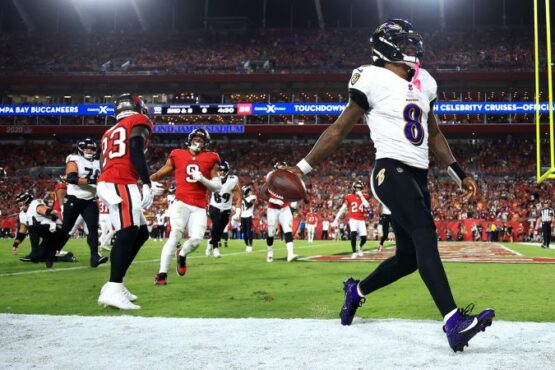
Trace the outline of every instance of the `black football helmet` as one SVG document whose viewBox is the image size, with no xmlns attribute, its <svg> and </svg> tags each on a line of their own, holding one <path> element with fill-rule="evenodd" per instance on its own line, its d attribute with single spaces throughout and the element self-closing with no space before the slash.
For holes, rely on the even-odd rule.
<svg viewBox="0 0 555 370">
<path fill-rule="evenodd" d="M 243 198 L 245 198 L 250 195 L 252 191 L 252 187 L 249 185 L 244 185 L 241 189 Z"/>
<path fill-rule="evenodd" d="M 211 140 L 210 135 L 206 129 L 201 128 L 197 128 L 189 133 L 188 137 L 187 144 L 189 148 L 195 151 L 200 151 L 205 150 L 208 146 Z M 192 142 L 193 138 L 198 136 L 200 137 L 204 140 L 204 144 L 202 147 L 198 147 L 198 148 L 192 144 Z"/>
<path fill-rule="evenodd" d="M 411 23 L 405 20 L 399 19 L 391 19 L 382 24 L 375 30 L 370 39 L 370 43 L 372 48 L 372 56 L 374 64 L 379 65 L 385 62 L 405 64 L 411 68 L 415 68 L 420 62 L 423 56 L 424 51 L 422 38 L 419 34 L 415 32 Z M 406 47 L 413 47 L 415 50 L 415 55 L 406 55 Z"/>
<path fill-rule="evenodd" d="M 219 170 L 222 174 L 221 177 L 225 177 L 224 178 L 228 176 L 231 169 L 229 163 L 226 161 L 222 161 L 220 164 Z"/>
<path fill-rule="evenodd" d="M 176 183 L 174 182 L 172 182 L 169 187 L 168 192 L 170 194 L 174 194 L 176 190 Z"/>
<path fill-rule="evenodd" d="M 364 185 L 362 181 L 358 180 L 353 183 L 352 188 L 353 192 L 356 193 L 358 191 L 363 191 L 364 187 Z"/>
<path fill-rule="evenodd" d="M 148 108 L 142 100 L 138 95 L 133 95 L 129 93 L 121 94 L 116 100 L 115 105 L 116 120 L 118 121 L 124 118 L 134 114 L 147 114 Z"/>
<path fill-rule="evenodd" d="M 16 203 L 21 206 L 24 205 L 28 205 L 32 202 L 33 198 L 31 194 L 28 192 L 23 192 L 19 194 L 18 194 L 15 199 Z"/>
<path fill-rule="evenodd" d="M 97 152 L 97 146 L 93 139 L 89 137 L 85 138 L 85 139 L 78 142 L 77 149 L 78 154 L 88 160 L 92 161 L 95 159 Z M 94 153 L 85 153 L 85 149 L 92 149 Z"/>
</svg>

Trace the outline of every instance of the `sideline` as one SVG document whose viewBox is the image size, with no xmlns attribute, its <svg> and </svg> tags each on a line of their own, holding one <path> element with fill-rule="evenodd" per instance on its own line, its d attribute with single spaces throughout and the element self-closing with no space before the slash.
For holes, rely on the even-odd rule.
<svg viewBox="0 0 555 370">
<path fill-rule="evenodd" d="M 404 369 L 412 368 L 443 369 L 552 369 L 555 362 L 555 323 L 541 323 L 494 321 L 493 326 L 477 335 L 463 353 L 454 353 L 449 347 L 440 321 L 406 320 L 391 319 L 383 320 L 355 319 L 352 326 L 344 327 L 336 320 L 286 319 L 217 319 L 153 318 L 125 316 L 115 317 L 92 317 L 0 314 L 0 369 L 170 369 L 175 368 L 198 369 Z M 161 339 L 170 345 L 159 346 Z"/>
</svg>

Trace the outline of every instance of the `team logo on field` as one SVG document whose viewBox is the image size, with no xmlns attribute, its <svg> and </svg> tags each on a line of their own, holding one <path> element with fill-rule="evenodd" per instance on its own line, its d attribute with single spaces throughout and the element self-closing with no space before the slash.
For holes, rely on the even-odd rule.
<svg viewBox="0 0 555 370">
<path fill-rule="evenodd" d="M 376 176 L 376 180 L 379 187 L 383 182 L 385 178 L 385 168 L 382 168 L 378 173 Z"/>
<path fill-rule="evenodd" d="M 361 75 L 359 74 L 361 73 L 356 73 L 352 76 L 351 81 L 351 85 L 354 85 L 359 79 Z"/>
</svg>

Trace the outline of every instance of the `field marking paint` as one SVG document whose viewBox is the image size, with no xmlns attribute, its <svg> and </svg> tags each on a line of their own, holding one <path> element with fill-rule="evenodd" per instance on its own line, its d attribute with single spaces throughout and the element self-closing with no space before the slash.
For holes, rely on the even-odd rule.
<svg viewBox="0 0 555 370">
<path fill-rule="evenodd" d="M 54 273 L 59 272 L 81 270 L 90 269 L 90 266 L 78 266 L 74 267 L 46 269 L 28 271 L 24 271 L 11 273 L 4 273 L 0 274 L 0 277 L 4 277 L 25 275 L 45 273 Z M 222 255 L 222 257 L 252 254 L 257 253 L 255 254 L 265 253 L 267 252 L 266 248 L 258 250 L 254 250 L 253 252 L 247 252 L 245 251 L 228 253 Z M 336 246 L 333 244 L 324 243 L 326 244 L 316 244 L 307 246 L 297 247 L 296 246 L 295 250 L 303 250 L 312 248 L 316 247 L 331 246 Z M 141 260 L 134 261 L 133 264 L 138 264 L 159 262 L 160 260 L 158 257 L 157 259 Z M 189 256 L 188 259 L 207 258 L 211 258 L 204 255 Z M 104 268 L 109 265 L 105 264 L 97 267 L 98 268 Z M 303 260 L 310 257 L 305 257 L 300 260 Z M 42 265 L 42 263 L 38 263 L 37 265 Z M 277 248 L 280 249 L 286 249 L 285 248 Z M 147 246 L 148 249 L 151 246 Z M 65 264 L 66 262 L 60 262 Z"/>
<path fill-rule="evenodd" d="M 478 244 L 473 242 L 453 242 L 447 243 L 443 242 L 439 244 L 442 261 L 446 263 L 452 262 L 463 263 L 507 263 L 511 264 L 528 263 L 534 263 L 555 264 L 555 257 L 528 257 L 499 243 L 482 243 Z M 376 262 L 380 263 L 393 255 L 388 249 L 390 248 L 394 251 L 394 247 L 384 248 L 384 253 L 378 253 L 373 250 L 367 251 L 363 257 L 351 258 L 349 254 L 333 255 L 323 255 L 307 257 L 302 259 L 309 262 Z"/>
<path fill-rule="evenodd" d="M 521 257 L 524 257 L 524 255 L 503 245 L 498 243 L 492 243 L 495 245 L 506 250 L 515 254 Z"/>
</svg>

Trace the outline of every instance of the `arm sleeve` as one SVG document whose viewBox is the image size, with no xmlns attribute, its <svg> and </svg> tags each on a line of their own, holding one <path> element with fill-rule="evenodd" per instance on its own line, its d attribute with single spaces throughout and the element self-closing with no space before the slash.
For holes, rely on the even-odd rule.
<svg viewBox="0 0 555 370">
<path fill-rule="evenodd" d="M 75 185 L 77 185 L 79 180 L 79 177 L 77 172 L 72 172 L 67 174 L 66 179 L 67 183 Z"/>
<path fill-rule="evenodd" d="M 369 207 L 369 203 L 366 197 L 366 196 L 363 195 L 361 198 L 361 201 L 364 207 L 368 208 Z"/>
<path fill-rule="evenodd" d="M 214 192 L 220 191 L 222 187 L 221 178 L 218 176 L 216 176 L 209 180 L 203 177 L 202 176 L 200 181 L 209 191 Z"/>
<path fill-rule="evenodd" d="M 148 169 L 144 152 L 144 146 L 145 142 L 143 136 L 132 136 L 130 139 L 130 157 L 133 164 L 143 184 L 147 184 L 150 185 L 151 183 L 148 173 Z"/>
</svg>

